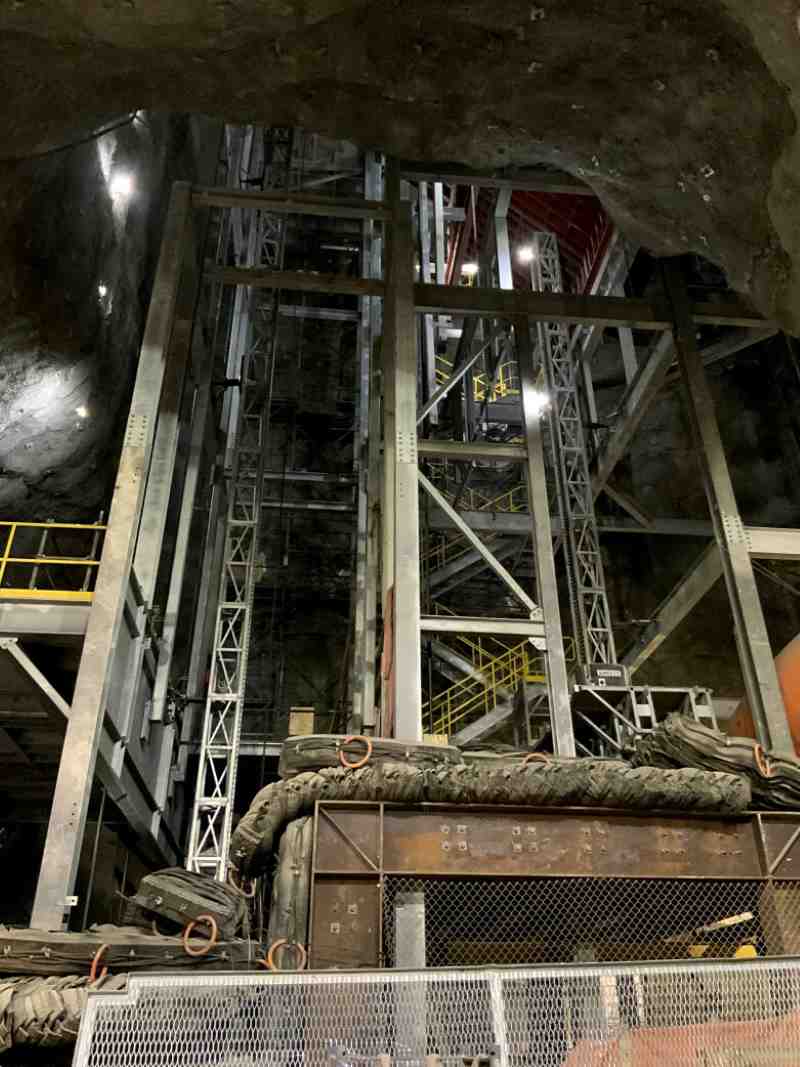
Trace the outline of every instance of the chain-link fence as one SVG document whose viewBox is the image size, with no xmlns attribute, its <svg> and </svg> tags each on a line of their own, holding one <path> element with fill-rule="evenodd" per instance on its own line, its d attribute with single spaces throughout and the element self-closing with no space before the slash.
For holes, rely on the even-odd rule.
<svg viewBox="0 0 800 1067">
<path fill-rule="evenodd" d="M 397 958 L 397 944 L 404 928 L 397 923 L 398 906 L 413 901 L 424 908 L 425 962 L 432 967 L 507 965 L 584 961 L 625 961 L 731 957 L 737 955 L 784 955 L 800 947 L 800 883 L 709 879 L 491 878 L 475 879 L 386 877 L 383 913 L 383 942 L 386 967 L 403 966 Z"/>
<path fill-rule="evenodd" d="M 570 966 L 529 969 L 260 975 L 132 976 L 127 994 L 92 994 L 83 1019 L 74 1067 L 250 1067 L 257 1065 L 348 1067 L 397 1064 L 453 1067 L 478 1059 L 502 1067 L 608 1067 L 634 1064 L 638 1067 L 742 1067 L 800 1063 L 800 960 L 742 961 Z"/>
</svg>

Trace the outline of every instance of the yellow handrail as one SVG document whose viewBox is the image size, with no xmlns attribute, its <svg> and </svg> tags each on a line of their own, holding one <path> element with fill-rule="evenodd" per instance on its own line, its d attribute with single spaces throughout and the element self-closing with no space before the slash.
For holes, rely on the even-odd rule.
<svg viewBox="0 0 800 1067">
<path fill-rule="evenodd" d="M 451 635 L 460 645 L 459 652 L 465 647 L 470 651 L 476 675 L 467 676 L 433 697 L 422 706 L 427 732 L 450 735 L 457 724 L 466 725 L 466 720 L 473 721 L 491 712 L 498 704 L 500 697 L 499 690 L 507 690 L 511 696 L 522 681 L 542 684 L 546 682 L 546 657 L 537 651 L 527 639 L 512 647 L 506 646 L 496 638 L 487 639 L 502 648 L 500 652 L 490 655 L 481 642 L 488 640 L 483 636 L 474 641 L 466 635 Z M 565 654 L 568 662 L 575 661 L 575 647 L 573 638 L 565 638 Z M 444 613 L 452 613 L 442 605 L 437 606 Z"/>
<path fill-rule="evenodd" d="M 93 595 L 91 588 L 93 577 L 99 564 L 102 535 L 106 528 L 104 524 L 96 523 L 26 522 L 0 519 L 0 542 L 4 544 L 0 558 L 0 600 L 35 600 L 53 602 L 90 602 Z M 53 551 L 52 536 L 55 531 L 69 531 L 77 536 L 79 548 L 82 537 L 86 542 L 86 554 L 77 554 L 75 548 L 69 553 Z"/>
</svg>

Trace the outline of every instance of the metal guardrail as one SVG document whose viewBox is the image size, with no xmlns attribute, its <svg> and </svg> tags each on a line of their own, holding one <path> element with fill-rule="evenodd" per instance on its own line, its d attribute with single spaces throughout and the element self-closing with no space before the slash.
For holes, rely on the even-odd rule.
<svg viewBox="0 0 800 1067">
<path fill-rule="evenodd" d="M 106 527 L 103 523 L 90 524 L 47 522 L 43 523 L 2 520 L 0 524 L 0 600 L 81 603 L 91 602 Z"/>
<path fill-rule="evenodd" d="M 622 964 L 576 964 L 522 968 L 262 974 L 132 975 L 126 994 L 90 992 L 73 1061 L 75 1067 L 178 1067 L 191 1064 L 236 1067 L 246 1064 L 269 1064 L 273 1067 L 387 1067 L 391 1065 L 452 1067 L 477 1060 L 501 1067 L 633 1067 L 695 1067 L 800 1063 L 800 959 Z"/>
</svg>

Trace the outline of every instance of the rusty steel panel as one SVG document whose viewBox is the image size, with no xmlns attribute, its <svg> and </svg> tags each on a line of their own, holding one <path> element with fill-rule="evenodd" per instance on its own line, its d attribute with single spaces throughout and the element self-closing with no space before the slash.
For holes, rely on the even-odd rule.
<svg viewBox="0 0 800 1067">
<path fill-rule="evenodd" d="M 768 868 L 768 873 L 785 880 L 800 879 L 800 815 L 794 814 L 764 813 L 758 816 L 762 825 L 766 861 Z"/>
<path fill-rule="evenodd" d="M 758 878 L 762 874 L 752 821 L 671 817 L 634 818 L 628 815 L 592 815 L 585 813 L 504 813 L 464 811 L 403 811 L 386 809 L 384 829 L 384 868 L 387 872 L 452 875 L 546 875 L 612 877 L 677 877 Z"/>
<path fill-rule="evenodd" d="M 378 883 L 359 879 L 348 881 L 316 879 L 314 887 L 313 916 L 310 943 L 310 966 L 318 968 L 350 968 L 375 967 L 379 966 L 380 908 L 380 891 Z"/>
<path fill-rule="evenodd" d="M 348 808 L 337 806 L 320 805 L 318 809 L 315 871 L 322 873 L 347 873 L 360 874 L 377 873 L 380 868 L 380 808 L 360 807 Z"/>
</svg>

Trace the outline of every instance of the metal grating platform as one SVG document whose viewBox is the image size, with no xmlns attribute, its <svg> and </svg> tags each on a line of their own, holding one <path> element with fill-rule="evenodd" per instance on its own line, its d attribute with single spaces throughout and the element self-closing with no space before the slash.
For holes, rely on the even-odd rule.
<svg viewBox="0 0 800 1067">
<path fill-rule="evenodd" d="M 500 1067 L 599 1067 L 612 1064 L 707 1065 L 787 1064 L 800 1062 L 800 959 L 774 961 L 694 962 L 630 965 L 576 965 L 542 968 L 260 975 L 132 976 L 127 994 L 92 994 L 83 1019 L 74 1062 L 77 1067 L 242 1067 L 246 1065 L 293 1065 L 420 1064 L 463 1064 L 465 1058 L 489 1059 Z"/>
</svg>

